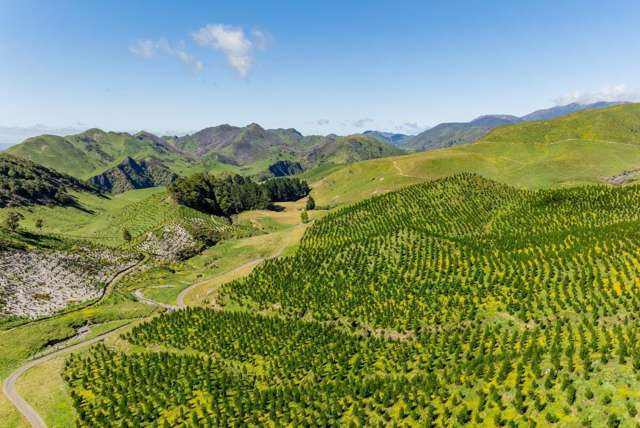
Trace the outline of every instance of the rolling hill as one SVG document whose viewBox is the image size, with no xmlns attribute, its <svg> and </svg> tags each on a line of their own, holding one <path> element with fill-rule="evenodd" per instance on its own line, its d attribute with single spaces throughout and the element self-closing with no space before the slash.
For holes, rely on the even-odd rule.
<svg viewBox="0 0 640 428">
<path fill-rule="evenodd" d="M 621 143 L 640 144 L 640 104 L 624 104 L 602 109 L 587 110 L 550 120 L 530 122 L 495 129 L 484 137 L 482 141 L 515 141 L 529 143 L 556 142 L 566 140 L 604 141 Z"/>
<path fill-rule="evenodd" d="M 319 165 L 324 163 L 335 164 L 342 164 L 397 155 L 404 153 L 404 151 L 393 146 L 393 145 L 379 141 L 370 137 L 361 135 L 353 135 L 349 136 L 332 138 L 328 137 L 325 143 L 313 147 L 306 156 L 307 163 L 314 165 Z"/>
<path fill-rule="evenodd" d="M 415 185 L 332 212 L 308 228 L 295 254 L 263 262 L 244 278 L 216 285 L 200 306 L 168 311 L 135 324 L 115 340 L 106 341 L 64 360 L 62 377 L 72 394 L 77 426 L 122 425 L 134 420 L 157 426 L 490 426 L 581 426 L 631 426 L 636 422 L 640 364 L 638 339 L 640 211 L 640 187 L 587 186 L 568 189 L 525 191 L 467 173 L 428 183 Z"/>
<path fill-rule="evenodd" d="M 536 111 L 521 117 L 506 115 L 487 115 L 478 117 L 470 122 L 448 123 L 440 124 L 404 141 L 400 146 L 408 150 L 425 151 L 478 141 L 493 129 L 505 125 L 511 125 L 523 122 L 552 119 L 580 111 L 604 108 L 620 104 L 619 102 L 598 102 L 590 104 L 582 104 L 574 103 Z"/>
<path fill-rule="evenodd" d="M 462 172 L 474 172 L 492 179 L 519 187 L 532 189 L 581 184 L 606 182 L 608 177 L 616 176 L 624 172 L 640 168 L 640 104 L 626 104 L 602 109 L 581 111 L 568 116 L 540 122 L 522 123 L 495 129 L 481 140 L 475 143 L 403 156 L 366 161 L 331 170 L 325 175 L 316 178 L 312 193 L 318 204 L 328 206 L 341 205 L 400 188 L 409 184 L 435 179 Z"/>
<path fill-rule="evenodd" d="M 502 115 L 488 115 L 482 116 L 470 122 L 462 123 L 446 123 L 440 124 L 421 133 L 403 143 L 401 147 L 412 150 L 420 151 L 424 151 L 473 142 L 479 139 L 492 129 L 498 126 L 520 122 L 520 119 L 514 116 Z"/>
</svg>

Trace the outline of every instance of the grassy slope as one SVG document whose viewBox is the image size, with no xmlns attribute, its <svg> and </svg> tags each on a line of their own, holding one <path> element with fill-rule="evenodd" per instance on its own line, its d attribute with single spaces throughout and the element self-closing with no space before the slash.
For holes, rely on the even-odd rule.
<svg viewBox="0 0 640 428">
<path fill-rule="evenodd" d="M 139 139 L 125 133 L 104 132 L 99 130 L 90 130 L 75 136 L 62 137 L 47 135 L 30 138 L 23 143 L 10 148 L 8 152 L 17 156 L 26 158 L 38 163 L 83 179 L 86 179 L 116 165 L 128 156 L 137 159 L 141 159 L 154 156 L 175 164 L 175 169 L 186 168 L 185 162 L 177 153 L 169 151 L 165 148 L 160 150 L 150 139 L 146 138 Z M 88 138 L 92 139 L 89 143 L 84 141 Z"/>
<path fill-rule="evenodd" d="M 626 104 L 602 109 L 590 110 L 574 113 L 557 119 L 524 123 L 496 128 L 483 138 L 483 141 L 501 141 L 505 142 L 516 141 L 528 143 L 553 142 L 574 139 L 588 141 L 610 141 L 640 144 L 640 104 Z"/>
<path fill-rule="evenodd" d="M 184 219 L 201 218 L 215 226 L 224 227 L 225 223 L 222 219 L 204 214 L 189 208 L 176 205 L 167 199 L 164 188 L 149 188 L 151 189 L 134 190 L 106 198 L 88 194 L 75 194 L 84 210 L 71 207 L 35 207 L 21 210 L 25 217 L 21 225 L 28 231 L 35 231 L 35 221 L 40 218 L 44 220 L 43 232 L 73 239 L 85 239 L 98 244 L 114 247 L 123 245 L 122 229 L 127 228 L 135 239 L 148 231 L 153 230 L 170 221 L 180 221 Z M 7 210 L 0 210 L 0 219 L 4 218 Z"/>
<path fill-rule="evenodd" d="M 640 141 L 640 104 L 630 104 L 605 109 L 580 112 L 556 120 L 527 123 L 498 128 L 486 136 L 483 141 L 467 145 L 406 156 L 373 160 L 345 166 L 315 182 L 313 195 L 320 205 L 340 205 L 399 188 L 408 184 L 429 180 L 461 172 L 474 172 L 489 178 L 519 187 L 530 188 L 539 188 L 603 182 L 602 178 L 640 167 Z"/>
</svg>

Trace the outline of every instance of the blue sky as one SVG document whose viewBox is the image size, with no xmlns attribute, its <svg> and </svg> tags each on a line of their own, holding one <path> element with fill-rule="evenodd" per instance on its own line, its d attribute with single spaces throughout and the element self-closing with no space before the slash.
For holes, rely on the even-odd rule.
<svg viewBox="0 0 640 428">
<path fill-rule="evenodd" d="M 440 122 L 469 120 L 481 114 L 494 113 L 522 114 L 559 103 L 617 98 L 640 100 L 640 2 L 636 1 L 463 1 L 210 1 L 195 2 L 131 1 L 64 1 L 0 0 L 0 126 L 99 127 L 112 130 L 190 131 L 222 123 L 241 125 L 256 121 L 266 127 L 294 127 L 305 133 L 347 133 L 376 129 L 411 133 Z"/>
</svg>

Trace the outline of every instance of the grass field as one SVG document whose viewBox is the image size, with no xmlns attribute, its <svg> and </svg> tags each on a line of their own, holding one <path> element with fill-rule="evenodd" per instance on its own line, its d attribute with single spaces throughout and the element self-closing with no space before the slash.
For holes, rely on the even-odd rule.
<svg viewBox="0 0 640 428">
<path fill-rule="evenodd" d="M 319 205 L 337 206 L 357 201 L 403 187 L 410 184 L 431 180 L 462 172 L 473 172 L 492 179 L 521 188 L 538 189 L 604 182 L 603 177 L 613 176 L 627 170 L 640 167 L 640 145 L 600 141 L 567 140 L 548 143 L 526 143 L 514 141 L 482 142 L 427 152 L 361 162 L 345 166 L 315 182 L 312 194 Z"/>
</svg>

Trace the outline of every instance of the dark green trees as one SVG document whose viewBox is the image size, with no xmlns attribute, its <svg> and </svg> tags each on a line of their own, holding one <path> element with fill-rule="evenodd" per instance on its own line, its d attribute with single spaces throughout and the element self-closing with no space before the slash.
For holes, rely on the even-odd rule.
<svg viewBox="0 0 640 428">
<path fill-rule="evenodd" d="M 283 177 L 279 177 L 277 178 L 272 178 L 264 182 L 263 185 L 267 190 L 271 201 L 278 202 L 295 201 L 308 195 L 310 188 L 306 182 L 297 178 Z"/>
<path fill-rule="evenodd" d="M 237 175 L 218 177 L 203 173 L 199 173 L 188 177 L 179 179 L 169 186 L 169 190 L 174 199 L 181 204 L 210 214 L 228 217 L 243 211 L 251 209 L 264 209 L 270 205 L 269 191 L 247 178 Z"/>
<path fill-rule="evenodd" d="M 280 202 L 296 200 L 307 195 L 309 191 L 308 184 L 304 181 L 294 178 L 273 178 L 262 184 L 257 184 L 248 178 L 237 175 L 218 177 L 203 173 L 179 179 L 169 186 L 169 190 L 174 199 L 181 204 L 210 214 L 228 217 L 246 210 L 268 208 L 272 202 Z"/>
<path fill-rule="evenodd" d="M 311 196 L 310 195 L 307 199 L 305 208 L 307 209 L 305 210 L 314 210 L 316 206 L 316 204 L 314 198 Z"/>
</svg>

